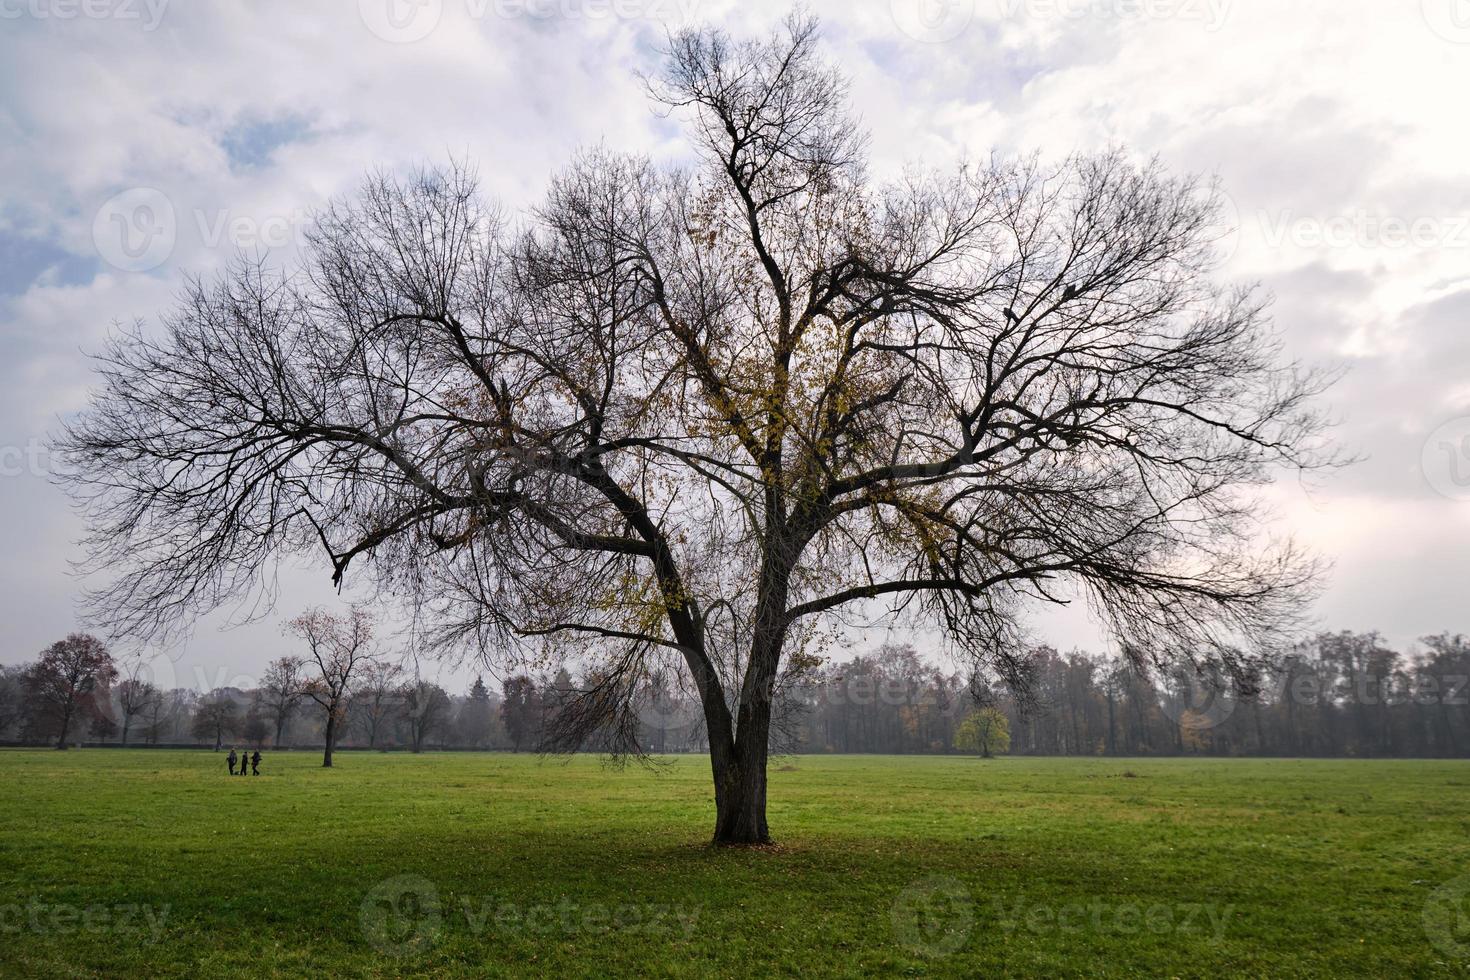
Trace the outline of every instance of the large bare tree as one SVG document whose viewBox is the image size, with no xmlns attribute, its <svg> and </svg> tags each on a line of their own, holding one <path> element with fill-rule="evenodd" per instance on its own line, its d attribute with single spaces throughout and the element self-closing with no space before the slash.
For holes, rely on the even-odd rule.
<svg viewBox="0 0 1470 980">
<path fill-rule="evenodd" d="M 301 661 L 302 679 L 301 694 L 316 703 L 324 712 L 324 748 L 323 767 L 332 767 L 336 742 L 346 721 L 354 684 L 364 669 L 376 660 L 377 654 L 373 644 L 373 620 L 366 609 L 355 605 L 339 615 L 322 608 L 310 609 L 294 618 L 287 625 L 287 630 L 305 642 L 309 654 Z"/>
<path fill-rule="evenodd" d="M 1258 296 L 1212 283 L 1214 191 L 1118 153 L 1061 162 L 982 160 L 943 175 L 915 170 L 887 183 L 871 178 L 842 77 L 817 57 L 815 24 L 797 16 L 766 40 L 736 41 L 712 30 L 676 34 L 650 90 L 657 106 L 685 122 L 697 162 L 675 168 L 597 148 L 578 156 L 515 228 L 482 200 L 466 167 L 368 179 L 361 197 L 321 213 L 303 266 L 283 272 L 246 262 L 215 282 L 193 282 L 161 332 L 122 330 L 102 359 L 105 387 L 64 438 L 90 518 L 92 557 L 130 572 L 92 597 L 114 625 L 153 635 L 251 589 L 284 553 L 322 553 L 337 582 L 353 570 L 411 606 L 443 649 L 579 657 L 592 681 L 556 715 L 554 735 L 637 751 L 643 728 L 637 692 L 672 662 L 700 702 L 714 779 L 717 842 L 766 842 L 766 770 L 774 698 L 848 616 L 888 615 L 938 627 L 954 656 L 1017 686 L 1026 682 L 1017 615 L 1027 600 L 1062 601 L 1079 589 L 1138 661 L 1218 663 L 1242 671 L 1295 621 L 1317 569 L 1289 543 L 1267 544 L 1255 490 L 1279 472 L 1328 462 L 1310 400 L 1325 380 L 1286 362 Z"/>
</svg>

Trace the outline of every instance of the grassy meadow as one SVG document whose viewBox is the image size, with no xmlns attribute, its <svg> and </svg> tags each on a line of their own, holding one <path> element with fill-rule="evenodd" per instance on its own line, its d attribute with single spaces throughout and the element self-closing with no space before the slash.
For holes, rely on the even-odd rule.
<svg viewBox="0 0 1470 980">
<path fill-rule="evenodd" d="M 311 753 L 266 753 L 261 777 L 228 778 L 222 755 L 202 751 L 0 750 L 0 976 L 588 975 L 723 976 L 811 975 L 1463 975 L 1470 971 L 1470 930 L 1462 915 L 1470 874 L 1470 764 L 1462 762 L 878 757 L 786 757 L 772 764 L 769 820 L 779 843 L 769 849 L 725 850 L 706 846 L 713 818 L 707 762 L 687 756 L 653 768 L 611 768 L 593 756 L 545 760 L 532 755 L 342 753 L 330 771 Z"/>
</svg>

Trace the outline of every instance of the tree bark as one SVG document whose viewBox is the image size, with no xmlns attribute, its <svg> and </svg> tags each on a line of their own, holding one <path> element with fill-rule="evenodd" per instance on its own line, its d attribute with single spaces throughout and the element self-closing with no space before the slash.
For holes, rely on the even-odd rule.
<svg viewBox="0 0 1470 980">
<path fill-rule="evenodd" d="M 336 722 L 336 710 L 330 710 L 328 714 L 325 730 L 325 743 L 323 767 L 330 768 L 333 764 L 332 759 L 334 743 Z"/>
<path fill-rule="evenodd" d="M 720 845 L 755 845 L 771 843 L 766 816 L 767 762 L 768 751 L 765 737 L 744 739 L 732 750 L 711 748 L 711 756 L 714 775 L 717 815 L 713 841 Z M 760 709 L 769 717 L 769 704 Z"/>
<path fill-rule="evenodd" d="M 59 751 L 67 748 L 66 740 L 70 724 L 72 713 L 72 708 L 69 704 L 64 710 L 60 733 L 56 747 Z"/>
<path fill-rule="evenodd" d="M 772 538 L 762 572 L 751 650 L 737 711 L 733 745 L 728 727 L 722 733 L 710 732 L 712 762 L 715 780 L 717 816 L 714 843 L 725 845 L 757 845 L 770 843 L 766 812 L 768 753 L 775 683 L 786 634 L 786 611 L 791 557 L 797 551 L 785 538 Z M 715 748 L 717 742 L 730 750 Z"/>
</svg>

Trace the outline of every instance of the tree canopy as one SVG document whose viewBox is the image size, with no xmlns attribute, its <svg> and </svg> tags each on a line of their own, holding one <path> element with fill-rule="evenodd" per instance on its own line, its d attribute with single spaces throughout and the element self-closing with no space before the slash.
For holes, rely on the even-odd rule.
<svg viewBox="0 0 1470 980">
<path fill-rule="evenodd" d="M 155 635 L 261 585 L 268 566 L 285 554 L 321 554 L 338 582 L 351 571 L 415 609 L 429 641 L 454 652 L 554 654 L 598 665 L 560 718 L 560 745 L 610 731 L 637 752 L 638 690 L 671 664 L 701 702 L 717 793 L 717 840 L 766 841 L 765 770 L 775 691 L 816 659 L 820 636 L 857 612 L 935 625 L 960 661 L 1024 689 L 1020 610 L 1076 587 L 1139 662 L 1213 661 L 1240 675 L 1296 626 L 1318 566 L 1288 541 L 1270 543 L 1255 491 L 1281 470 L 1332 463 L 1312 400 L 1329 379 L 1285 361 L 1260 295 L 1214 282 L 1213 190 L 1119 151 L 1058 162 L 992 159 L 874 179 L 842 75 L 818 56 L 816 23 L 797 15 L 769 38 L 739 41 L 711 29 L 677 33 L 648 89 L 656 107 L 683 121 L 698 162 L 672 167 L 599 147 L 577 154 L 536 207 L 513 222 L 479 194 L 473 169 L 461 165 L 368 179 L 361 194 L 320 214 L 301 268 L 242 262 L 216 281 L 193 281 L 161 331 L 123 330 L 102 355 L 103 389 L 63 439 L 89 520 L 92 560 L 125 572 L 92 597 L 119 629 Z"/>
</svg>

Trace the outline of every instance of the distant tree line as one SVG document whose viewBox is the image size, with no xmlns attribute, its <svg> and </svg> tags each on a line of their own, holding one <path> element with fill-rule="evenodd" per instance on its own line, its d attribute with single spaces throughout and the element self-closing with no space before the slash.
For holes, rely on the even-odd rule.
<svg viewBox="0 0 1470 980">
<path fill-rule="evenodd" d="M 497 691 L 477 677 L 467 691 L 457 695 L 392 663 L 376 660 L 362 666 L 339 704 L 331 705 L 330 694 L 312 697 L 315 687 L 304 658 L 288 656 L 271 661 L 255 687 L 224 686 L 203 692 L 185 686 L 163 689 L 146 679 L 138 663 L 119 665 L 96 638 L 79 634 L 53 647 L 32 663 L 0 666 L 0 742 L 67 746 L 81 743 L 144 746 L 176 745 L 322 748 L 329 723 L 343 726 L 333 743 L 339 747 L 379 749 L 533 749 L 538 746 L 557 682 L 571 686 L 565 671 L 539 684 L 528 676 L 512 677 Z M 58 661 L 56 649 L 92 651 L 91 659 Z"/>
<path fill-rule="evenodd" d="M 1216 755 L 1398 757 L 1463 757 L 1470 754 L 1470 637 L 1446 634 L 1426 637 L 1410 652 L 1391 650 L 1377 633 L 1324 633 L 1294 648 L 1278 667 L 1233 684 L 1224 678 L 1181 668 L 1166 672 L 1141 670 L 1126 658 L 1040 648 L 1029 651 L 1025 697 L 1005 687 L 936 670 L 907 646 L 887 646 L 846 663 L 821 666 L 789 693 L 787 744 L 797 751 L 845 753 L 944 753 L 967 750 L 956 734 L 977 706 L 995 709 L 1006 718 L 1010 753 L 1033 755 Z"/>
<path fill-rule="evenodd" d="M 1095 755 L 1214 755 L 1396 757 L 1462 757 L 1470 755 L 1470 637 L 1446 634 L 1427 637 L 1409 651 L 1393 651 L 1376 633 L 1325 633 L 1295 648 L 1279 667 L 1236 686 L 1185 670 L 1143 671 L 1124 657 L 1036 648 L 1025 655 L 1029 681 L 1024 697 L 1008 687 L 938 668 L 909 645 L 889 644 L 841 663 L 813 663 L 781 684 L 774 713 L 781 751 L 817 753 Z M 554 743 L 559 724 L 600 687 L 598 674 L 520 672 L 493 685 L 478 676 L 468 690 L 453 692 L 378 655 L 357 664 L 347 680 L 328 686 L 306 656 L 274 659 L 253 688 L 161 689 L 148 680 L 139 662 L 118 663 L 97 638 L 78 633 L 54 644 L 31 663 L 0 667 L 0 740 L 10 743 L 323 747 L 331 725 L 336 746 L 365 749 L 538 751 Z M 699 703 L 667 676 L 649 676 L 635 699 L 637 742 L 651 754 L 704 751 Z"/>
</svg>

